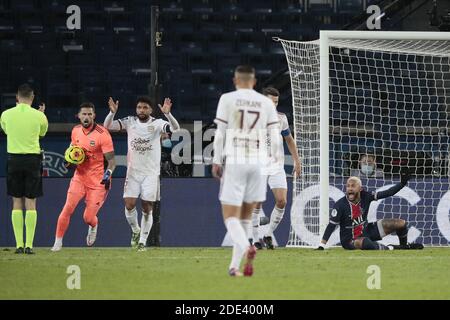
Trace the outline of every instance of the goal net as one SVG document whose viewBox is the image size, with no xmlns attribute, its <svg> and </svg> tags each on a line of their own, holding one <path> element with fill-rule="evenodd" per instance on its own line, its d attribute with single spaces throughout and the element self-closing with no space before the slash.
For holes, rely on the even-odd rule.
<svg viewBox="0 0 450 320">
<path fill-rule="evenodd" d="M 408 185 L 395 196 L 372 203 L 368 216 L 369 222 L 384 218 L 401 218 L 406 220 L 409 226 L 408 241 L 417 241 L 429 246 L 447 246 L 450 242 L 449 141 L 450 99 L 450 33 L 374 32 L 355 32 L 321 32 L 321 41 L 303 42 L 280 40 L 284 48 L 290 72 L 293 104 L 295 136 L 303 167 L 301 178 L 295 179 L 291 215 L 291 228 L 288 246 L 317 246 L 328 222 L 328 213 L 334 202 L 345 195 L 345 184 L 348 176 L 359 175 L 367 191 L 383 190 L 399 181 L 401 167 L 408 167 L 413 173 Z M 336 246 L 339 242 L 339 231 L 337 228 L 328 244 Z M 398 237 L 391 235 L 383 239 L 383 243 L 398 244 Z"/>
</svg>

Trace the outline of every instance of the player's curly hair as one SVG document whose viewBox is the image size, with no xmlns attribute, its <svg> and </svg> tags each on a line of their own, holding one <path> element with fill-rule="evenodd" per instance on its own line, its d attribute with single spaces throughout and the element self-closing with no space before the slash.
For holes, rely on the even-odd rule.
<svg viewBox="0 0 450 320">
<path fill-rule="evenodd" d="M 149 105 L 149 106 L 153 108 L 154 104 L 152 100 L 149 96 L 139 96 L 136 101 L 136 104 L 141 103 L 145 103 Z"/>
</svg>

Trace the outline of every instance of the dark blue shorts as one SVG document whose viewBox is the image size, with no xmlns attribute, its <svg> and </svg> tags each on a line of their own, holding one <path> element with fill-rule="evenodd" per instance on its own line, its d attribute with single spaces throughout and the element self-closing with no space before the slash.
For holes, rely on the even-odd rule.
<svg viewBox="0 0 450 320">
<path fill-rule="evenodd" d="M 378 229 L 378 221 L 376 222 L 368 223 L 366 227 L 364 229 L 362 235 L 358 238 L 368 238 L 373 241 L 378 241 L 382 239 Z M 344 241 L 342 244 L 343 249 L 352 250 L 356 249 L 354 245 L 353 240 L 348 240 L 350 241 Z"/>
<path fill-rule="evenodd" d="M 364 229 L 361 237 L 369 238 L 370 240 L 374 241 L 378 241 L 382 239 L 382 238 L 379 232 L 378 225 L 377 226 L 378 220 L 377 222 L 373 222 L 368 224 L 365 229 Z"/>
</svg>

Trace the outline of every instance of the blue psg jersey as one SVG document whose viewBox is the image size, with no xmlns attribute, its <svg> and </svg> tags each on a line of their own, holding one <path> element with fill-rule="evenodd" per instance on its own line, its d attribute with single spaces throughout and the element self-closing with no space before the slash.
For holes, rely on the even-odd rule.
<svg viewBox="0 0 450 320">
<path fill-rule="evenodd" d="M 376 194 L 362 190 L 360 194 L 360 201 L 357 203 L 353 203 L 348 200 L 346 196 L 337 201 L 330 215 L 330 223 L 340 226 L 340 235 L 341 243 L 349 241 L 360 237 L 367 223 L 367 218 L 371 202 L 376 200 Z"/>
</svg>

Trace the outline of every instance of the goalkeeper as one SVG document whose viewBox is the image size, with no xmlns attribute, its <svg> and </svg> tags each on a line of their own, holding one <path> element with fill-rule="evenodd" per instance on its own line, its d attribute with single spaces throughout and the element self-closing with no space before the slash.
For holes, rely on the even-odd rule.
<svg viewBox="0 0 450 320">
<path fill-rule="evenodd" d="M 368 224 L 367 217 L 371 202 L 392 196 L 401 190 L 407 183 L 409 179 L 409 170 L 405 168 L 401 173 L 401 182 L 387 190 L 383 191 L 370 193 L 363 190 L 361 180 L 357 177 L 351 177 L 347 180 L 346 189 L 346 196 L 336 202 L 330 216 L 330 222 L 326 229 L 322 238 L 321 243 L 317 250 L 323 250 L 326 244 L 338 224 L 340 227 L 340 234 L 341 244 L 344 249 L 352 250 L 356 249 L 367 250 L 419 249 L 423 249 L 423 244 L 407 243 L 408 226 L 406 221 L 401 219 L 383 219 Z M 399 239 L 400 245 L 392 245 L 386 246 L 377 242 L 387 235 L 395 232 Z"/>
<path fill-rule="evenodd" d="M 71 145 L 75 145 L 83 148 L 86 156 L 85 160 L 81 164 L 77 165 L 75 173 L 71 180 L 65 204 L 59 216 L 57 224 L 54 247 L 50 250 L 54 252 L 62 250 L 63 237 L 69 225 L 71 217 L 80 201 L 85 198 L 86 207 L 83 216 L 84 222 L 89 225 L 88 234 L 86 240 L 87 246 L 92 246 L 96 240 L 98 224 L 97 214 L 105 201 L 110 187 L 112 174 L 115 168 L 115 161 L 113 143 L 108 130 L 95 122 L 95 106 L 91 103 L 87 102 L 82 104 L 79 109 L 78 117 L 81 124 L 74 127 L 71 136 Z"/>
</svg>

